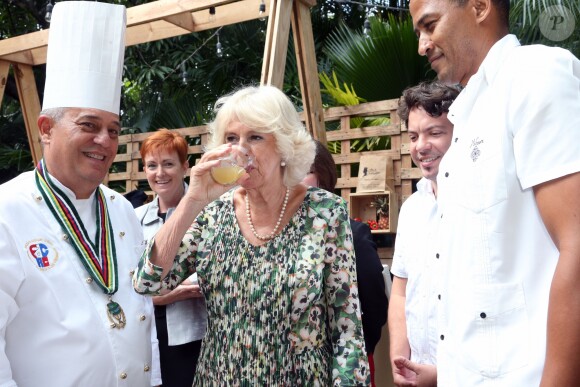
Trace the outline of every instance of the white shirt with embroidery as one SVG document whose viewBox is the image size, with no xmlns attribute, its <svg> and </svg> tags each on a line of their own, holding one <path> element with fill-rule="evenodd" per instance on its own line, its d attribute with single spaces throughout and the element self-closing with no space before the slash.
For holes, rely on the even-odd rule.
<svg viewBox="0 0 580 387">
<path fill-rule="evenodd" d="M 440 164 L 438 179 L 438 200 L 440 221 L 438 243 L 434 252 L 441 257 L 436 262 L 441 273 L 439 311 L 438 383 L 442 386 L 533 386 L 539 384 L 545 358 L 548 301 L 551 283 L 559 254 L 543 223 L 534 199 L 533 186 L 580 171 L 580 113 L 580 61 L 563 49 L 540 46 L 520 46 L 514 35 L 508 35 L 493 46 L 481 66 L 451 107 L 448 117 L 454 124 L 454 141 Z"/>
</svg>

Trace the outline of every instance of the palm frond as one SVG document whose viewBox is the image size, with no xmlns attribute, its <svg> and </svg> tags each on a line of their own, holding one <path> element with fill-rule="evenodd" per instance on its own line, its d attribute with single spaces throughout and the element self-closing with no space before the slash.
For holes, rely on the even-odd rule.
<svg viewBox="0 0 580 387">
<path fill-rule="evenodd" d="M 352 83 L 350 86 L 344 82 L 343 85 L 344 91 L 341 87 L 338 80 L 335 72 L 333 70 L 332 75 L 332 81 L 326 73 L 320 73 L 319 78 L 324 87 L 320 92 L 328 94 L 340 105 L 356 105 L 362 102 L 366 102 L 363 98 L 359 97 L 354 90 Z"/>
<path fill-rule="evenodd" d="M 370 17 L 371 27 L 370 37 L 365 37 L 359 30 L 352 30 L 344 25 L 340 26 L 335 33 L 330 35 L 324 51 L 332 62 L 333 69 L 339 78 L 352 85 L 359 95 L 369 101 L 377 101 L 387 99 L 398 98 L 405 88 L 418 83 L 422 80 L 433 77 L 434 73 L 429 73 L 429 69 L 426 59 L 417 54 L 417 40 L 410 17 L 400 19 L 392 15 L 388 15 L 387 21 L 374 17 Z"/>
<path fill-rule="evenodd" d="M 562 40 L 558 41 L 553 40 L 543 34 L 540 27 L 546 20 L 550 13 L 546 14 L 545 11 L 553 12 L 564 17 L 567 23 L 579 23 L 580 19 L 580 2 L 577 0 L 511 0 L 510 21 L 510 32 L 515 34 L 523 45 L 534 44 L 541 44 L 565 48 L 572 52 L 576 57 L 580 57 L 580 28 L 576 25 L 569 36 Z M 558 26 L 553 27 L 564 28 L 562 24 Z"/>
</svg>

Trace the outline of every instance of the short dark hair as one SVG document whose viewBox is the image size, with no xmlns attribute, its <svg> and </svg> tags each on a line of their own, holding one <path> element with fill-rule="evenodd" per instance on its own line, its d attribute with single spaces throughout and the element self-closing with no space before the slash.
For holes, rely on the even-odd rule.
<svg viewBox="0 0 580 387">
<path fill-rule="evenodd" d="M 509 27 L 510 0 L 491 0 L 497 10 L 499 15 L 500 21 L 505 28 Z M 449 0 L 455 3 L 462 7 L 467 4 L 468 0 Z"/>
<path fill-rule="evenodd" d="M 418 85 L 405 89 L 402 96 L 399 100 L 397 113 L 408 127 L 409 113 L 414 108 L 421 108 L 432 117 L 438 117 L 448 112 L 450 106 L 461 91 L 460 85 L 447 85 L 438 81 L 423 82 Z"/>
<path fill-rule="evenodd" d="M 333 193 L 337 182 L 337 174 L 336 165 L 330 152 L 324 144 L 317 140 L 315 140 L 316 144 L 316 155 L 310 171 L 316 174 L 318 182 L 318 187 Z"/>
<path fill-rule="evenodd" d="M 498 11 L 498 13 L 500 17 L 500 21 L 507 29 L 509 26 L 509 20 L 510 4 L 510 0 L 492 0 L 492 1 L 495 5 Z"/>
</svg>

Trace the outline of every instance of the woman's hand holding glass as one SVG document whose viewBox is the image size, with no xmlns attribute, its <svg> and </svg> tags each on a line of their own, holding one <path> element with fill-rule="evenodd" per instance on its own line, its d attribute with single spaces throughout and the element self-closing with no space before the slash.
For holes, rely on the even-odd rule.
<svg viewBox="0 0 580 387">
<path fill-rule="evenodd" d="M 240 177 L 244 175 L 248 166 L 252 164 L 252 158 L 248 155 L 248 151 L 240 145 L 231 145 L 231 151 L 228 155 L 219 158 L 219 164 L 211 169 L 212 178 L 218 183 L 224 185 L 233 185 Z"/>
<path fill-rule="evenodd" d="M 250 176 L 246 172 L 246 168 L 252 164 L 252 159 L 248 154 L 246 149 L 238 145 L 228 143 L 205 153 L 197 164 L 191 168 L 189 188 L 187 195 L 194 200 L 210 202 L 215 199 L 228 190 L 233 184 L 242 182 Z"/>
</svg>

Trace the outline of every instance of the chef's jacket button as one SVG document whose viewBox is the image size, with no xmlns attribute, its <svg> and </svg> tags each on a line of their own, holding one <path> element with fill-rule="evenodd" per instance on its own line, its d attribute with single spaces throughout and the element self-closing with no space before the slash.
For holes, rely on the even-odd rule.
<svg viewBox="0 0 580 387">
<path fill-rule="evenodd" d="M 457 142 L 458 140 L 457 136 L 454 140 L 454 142 Z"/>
<path fill-rule="evenodd" d="M 481 312 L 483 313 L 480 313 L 480 317 L 483 319 L 485 319 L 487 317 L 485 312 Z"/>
<path fill-rule="evenodd" d="M 42 196 L 38 195 L 33 197 L 35 198 L 34 199 L 39 202 L 42 201 Z"/>
<path fill-rule="evenodd" d="M 67 234 L 63 234 L 62 238 L 64 241 L 68 241 L 69 237 Z"/>
<path fill-rule="evenodd" d="M 436 253 L 436 257 L 438 260 L 440 256 L 439 253 Z"/>
<path fill-rule="evenodd" d="M 150 370 L 150 366 L 149 365 L 145 365 L 144 367 L 144 371 L 147 372 L 151 371 Z"/>
<path fill-rule="evenodd" d="M 125 232 L 123 231 L 122 230 L 119 234 L 119 237 L 122 238 L 125 236 Z"/>
<path fill-rule="evenodd" d="M 444 340 L 444 335 L 440 335 L 440 339 L 443 340 Z"/>
<path fill-rule="evenodd" d="M 127 377 L 127 373 L 123 372 L 120 374 L 120 378 L 122 379 L 126 379 Z"/>
<path fill-rule="evenodd" d="M 130 277 L 134 277 L 133 276 L 135 272 L 136 271 L 132 270 L 129 272 Z"/>
<path fill-rule="evenodd" d="M 146 320 L 146 316 L 144 315 L 142 315 L 139 317 L 140 321 L 145 321 Z"/>
<path fill-rule="evenodd" d="M 91 284 L 93 281 L 94 280 L 90 277 L 86 279 L 86 283 Z"/>
<path fill-rule="evenodd" d="M 441 214 L 440 216 L 441 220 L 443 218 L 443 214 Z"/>
<path fill-rule="evenodd" d="M 440 301 L 441 299 L 441 295 L 440 294 L 437 296 Z"/>
<path fill-rule="evenodd" d="M 445 172 L 445 177 L 448 177 L 449 175 L 449 173 L 447 172 Z"/>
<path fill-rule="evenodd" d="M 111 195 L 110 198 L 111 200 L 115 200 L 116 196 L 115 195 Z"/>
</svg>

